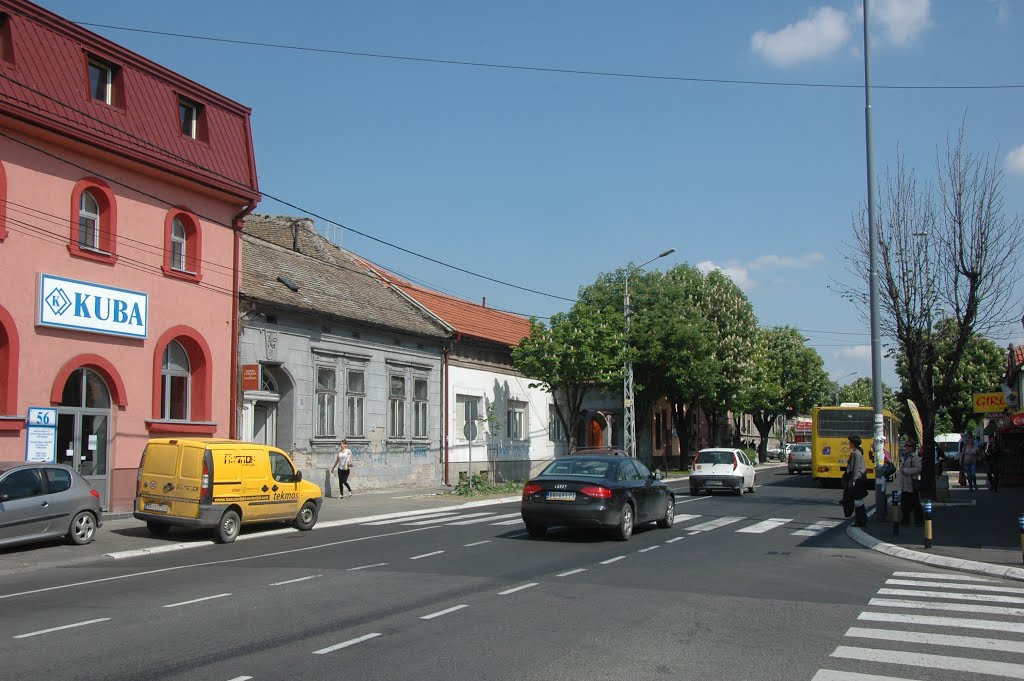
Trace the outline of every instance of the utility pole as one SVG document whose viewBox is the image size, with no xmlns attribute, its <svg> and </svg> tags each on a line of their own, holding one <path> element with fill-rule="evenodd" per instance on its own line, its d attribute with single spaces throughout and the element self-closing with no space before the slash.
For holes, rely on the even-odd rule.
<svg viewBox="0 0 1024 681">
<path fill-rule="evenodd" d="M 632 311 L 630 306 L 629 285 L 629 280 L 631 265 L 626 266 L 624 281 L 624 309 L 625 329 L 624 352 L 624 386 L 623 407 L 624 421 L 623 426 L 624 452 L 629 457 L 636 458 L 634 389 L 633 380 L 633 369 L 630 354 L 630 331 Z M 675 248 L 669 248 L 635 268 L 638 270 L 657 259 L 667 256 L 675 252 Z"/>
</svg>

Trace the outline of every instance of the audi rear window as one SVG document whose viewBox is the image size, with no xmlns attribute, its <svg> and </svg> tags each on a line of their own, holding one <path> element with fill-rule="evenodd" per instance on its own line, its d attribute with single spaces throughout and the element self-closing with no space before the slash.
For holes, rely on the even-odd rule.
<svg viewBox="0 0 1024 681">
<path fill-rule="evenodd" d="M 603 478 L 607 475 L 610 463 L 605 461 L 591 461 L 575 459 L 566 459 L 553 462 L 546 467 L 540 475 L 541 477 L 560 476 L 579 476 L 586 477 Z"/>
</svg>

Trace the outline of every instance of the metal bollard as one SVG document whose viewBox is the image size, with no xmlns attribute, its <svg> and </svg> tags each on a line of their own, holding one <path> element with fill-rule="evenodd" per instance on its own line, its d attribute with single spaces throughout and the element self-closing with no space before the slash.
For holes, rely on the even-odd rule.
<svg viewBox="0 0 1024 681">
<path fill-rule="evenodd" d="M 926 549 L 932 548 L 932 511 L 933 507 L 932 500 L 926 499 L 923 505 L 925 521 L 924 536 Z"/>
<path fill-rule="evenodd" d="M 1024 513 L 1020 513 L 1019 518 L 1020 536 L 1022 551 L 1022 560 L 1024 560 Z"/>
<path fill-rule="evenodd" d="M 892 492 L 892 496 L 890 508 L 890 515 L 892 522 L 892 533 L 895 537 L 900 534 L 900 510 L 899 506 L 900 502 L 900 491 L 897 489 Z"/>
</svg>

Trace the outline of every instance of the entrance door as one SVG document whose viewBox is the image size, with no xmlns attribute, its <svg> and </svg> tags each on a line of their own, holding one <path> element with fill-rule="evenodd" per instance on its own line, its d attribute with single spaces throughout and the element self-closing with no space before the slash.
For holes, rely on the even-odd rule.
<svg viewBox="0 0 1024 681">
<path fill-rule="evenodd" d="M 58 408 L 57 439 L 57 462 L 71 466 L 88 480 L 100 493 L 105 504 L 109 498 L 107 483 L 109 459 L 111 405 L 109 392 L 104 381 L 96 372 L 83 368 L 73 372 L 64 387 L 61 404 Z"/>
<path fill-rule="evenodd" d="M 271 403 L 260 402 L 255 404 L 254 408 L 253 441 L 272 446 L 277 446 L 276 439 L 276 403 Z"/>
<path fill-rule="evenodd" d="M 588 436 L 588 446 L 595 447 L 600 447 L 604 445 L 603 436 L 603 425 L 596 417 L 591 419 Z"/>
</svg>

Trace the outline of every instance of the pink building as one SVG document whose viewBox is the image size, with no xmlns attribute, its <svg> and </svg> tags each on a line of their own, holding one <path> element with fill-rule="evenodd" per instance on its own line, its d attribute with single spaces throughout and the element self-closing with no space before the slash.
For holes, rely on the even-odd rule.
<svg viewBox="0 0 1024 681">
<path fill-rule="evenodd" d="M 115 513 L 132 511 L 139 460 L 146 438 L 190 434 L 226 437 L 234 435 L 234 370 L 241 221 L 259 199 L 247 108 L 37 6 L 20 0 L 0 0 L 0 425 L 0 460 L 35 458 L 74 465 L 101 492 L 104 508 Z"/>
</svg>

